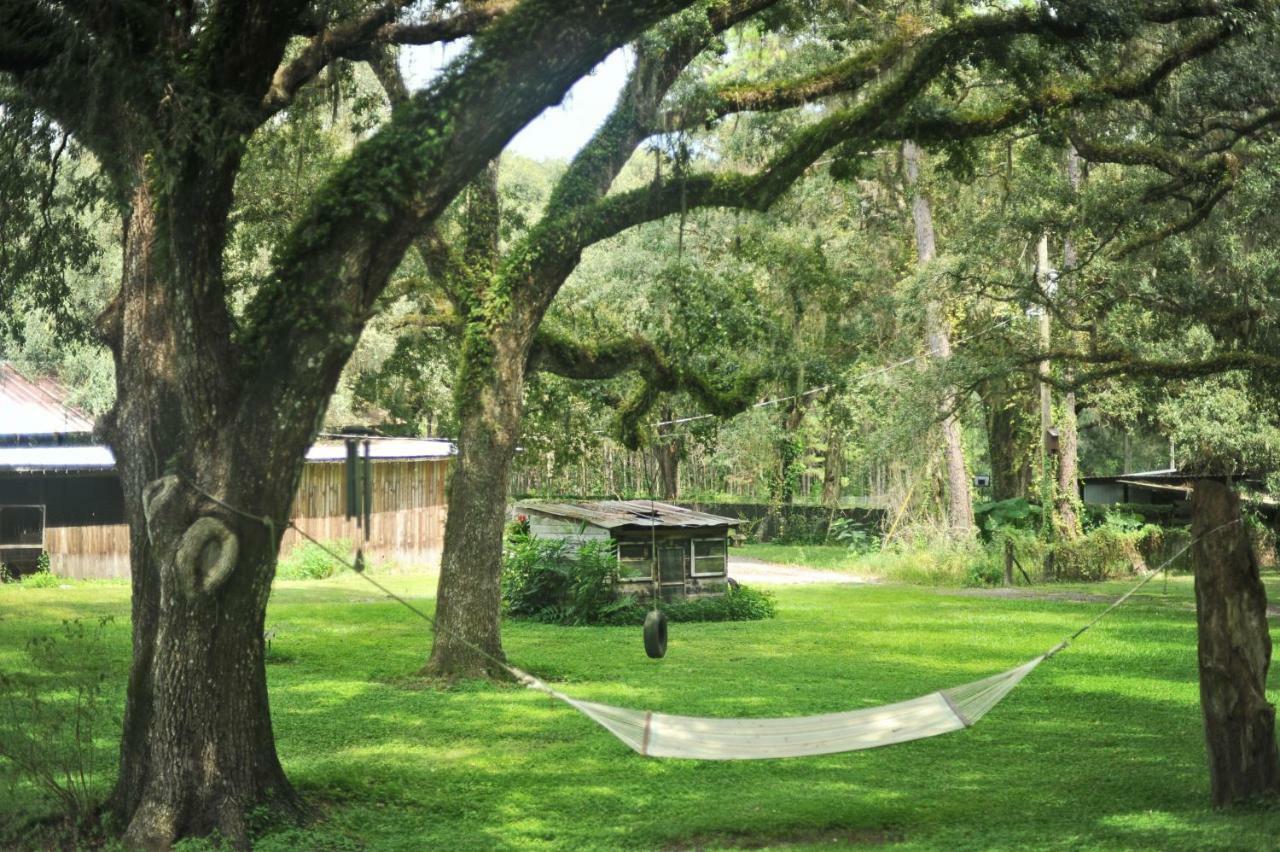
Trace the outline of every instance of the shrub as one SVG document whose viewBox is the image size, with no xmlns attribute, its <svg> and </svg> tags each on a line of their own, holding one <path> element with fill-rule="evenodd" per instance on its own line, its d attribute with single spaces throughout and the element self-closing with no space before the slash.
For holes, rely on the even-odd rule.
<svg viewBox="0 0 1280 852">
<path fill-rule="evenodd" d="M 1125 521 L 1113 524 L 1104 524 L 1073 541 L 1060 541 L 1053 548 L 1053 579 L 1091 581 L 1130 575 L 1149 568 L 1144 553 L 1158 553 L 1164 535 L 1160 527 L 1145 525 L 1135 528 Z"/>
<path fill-rule="evenodd" d="M 276 578 L 288 580 L 307 580 L 328 578 L 342 571 L 344 567 L 328 553 L 325 548 L 348 558 L 354 558 L 354 547 L 349 540 L 337 540 L 324 543 L 324 548 L 312 542 L 305 541 L 295 546 L 277 561 Z"/>
<path fill-rule="evenodd" d="M 504 610 L 510 614 L 548 622 L 579 625 L 605 622 L 613 610 L 618 597 L 615 585 L 618 565 L 610 541 L 587 542 L 575 547 L 565 540 L 540 538 L 519 534 L 508 538 L 504 553 L 502 584 Z"/>
<path fill-rule="evenodd" d="M 991 543 L 998 537 L 998 533 L 1013 531 L 1032 531 L 1040 527 L 1042 516 L 1041 507 L 1030 503 L 1025 498 L 1013 498 L 1000 501 L 982 503 L 974 506 L 974 514 L 980 540 L 985 543 Z"/>
<path fill-rule="evenodd" d="M 848 518 L 841 517 L 833 520 L 828 529 L 827 542 L 844 545 L 852 553 L 861 555 L 880 551 L 881 542 L 880 537 L 875 531 Z"/>
<path fill-rule="evenodd" d="M 103 708 L 102 689 L 110 673 L 102 641 L 111 617 L 105 617 L 89 627 L 78 619 L 64 622 L 59 633 L 29 639 L 25 649 L 36 671 L 16 673 L 0 672 L 0 772 L 11 776 L 12 781 L 26 781 L 53 799 L 71 830 L 79 832 L 94 815 L 100 795 L 94 780 L 97 766 L 94 736 L 100 725 Z"/>
<path fill-rule="evenodd" d="M 55 588 L 62 584 L 62 580 L 48 570 L 42 570 L 19 578 L 22 586 L 28 588 Z"/>
<path fill-rule="evenodd" d="M 729 587 L 723 595 L 698 598 L 670 603 L 661 607 L 670 621 L 687 622 L 703 621 L 707 622 L 759 620 L 775 617 L 776 605 L 770 592 L 739 585 Z M 627 623 L 643 623 L 646 607 L 641 606 L 641 618 Z"/>
</svg>

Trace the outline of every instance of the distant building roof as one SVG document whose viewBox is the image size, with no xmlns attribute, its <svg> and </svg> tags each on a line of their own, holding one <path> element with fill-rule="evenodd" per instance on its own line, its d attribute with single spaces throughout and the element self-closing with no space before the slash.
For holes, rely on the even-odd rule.
<svg viewBox="0 0 1280 852">
<path fill-rule="evenodd" d="M 740 524 L 740 520 L 697 511 L 666 503 L 644 500 L 623 501 L 586 501 L 572 502 L 528 501 L 516 503 L 516 511 L 528 511 L 585 522 L 607 529 L 623 527 L 711 527 Z"/>
<path fill-rule="evenodd" d="M 94 470 L 111 471 L 115 469 L 115 458 L 107 446 L 93 446 L 49 445 L 0 447 L 0 472 L 21 473 L 88 471 Z M 370 446 L 370 457 L 379 460 L 417 460 L 447 458 L 457 452 L 452 442 L 438 439 L 372 439 Z M 346 460 L 345 445 L 341 442 L 322 441 L 312 446 L 307 453 L 307 460 L 313 462 L 336 462 Z"/>
<path fill-rule="evenodd" d="M 113 471 L 115 466 L 115 461 L 110 449 L 104 446 L 82 445 L 50 445 L 46 446 L 22 446 L 0 447 L 0 471 L 22 473 L 53 471 L 60 472 L 90 470 Z"/>
<path fill-rule="evenodd" d="M 9 362 L 0 362 L 0 436 L 50 436 L 62 434 L 80 434 L 92 432 L 93 424 L 89 417 L 68 402 L 66 390 L 52 379 L 44 378 L 34 381 L 25 378 Z"/>
<path fill-rule="evenodd" d="M 427 438 L 387 438 L 375 437 L 370 439 L 370 456 L 375 459 L 388 460 L 414 460 L 440 458 L 447 458 L 457 453 L 455 445 L 448 440 Z M 345 441 L 341 440 L 322 440 L 313 445 L 307 452 L 307 460 L 315 462 L 333 462 L 344 461 L 346 457 Z M 363 456 L 363 443 L 360 450 Z"/>
</svg>

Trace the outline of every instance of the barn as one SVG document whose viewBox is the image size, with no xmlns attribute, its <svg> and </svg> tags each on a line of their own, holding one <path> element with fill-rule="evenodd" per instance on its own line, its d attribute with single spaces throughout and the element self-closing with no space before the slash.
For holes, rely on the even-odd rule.
<svg viewBox="0 0 1280 852">
<path fill-rule="evenodd" d="M 74 578 L 128 577 L 129 543 L 122 492 L 110 448 L 92 443 L 92 421 L 66 401 L 66 392 L 52 380 L 29 381 L 8 364 L 0 363 L 0 561 L 17 574 L 33 570 L 44 552 L 52 572 Z M 455 449 L 450 442 L 436 439 L 377 438 L 370 441 L 373 476 L 373 507 L 366 553 L 372 558 L 432 564 L 440 559 L 446 514 L 445 481 Z M 292 512 L 296 525 L 320 540 L 358 539 L 354 523 L 346 519 L 344 475 L 345 447 L 342 440 L 322 440 L 310 447 Z M 288 530 L 282 546 L 286 550 L 299 540 L 298 532 Z"/>
<path fill-rule="evenodd" d="M 651 500 L 562 502 L 532 501 L 516 503 L 513 513 L 527 517 L 531 535 L 580 542 L 595 540 L 613 542 L 619 561 L 619 583 L 624 590 L 644 594 L 658 587 L 665 599 L 721 593 L 726 588 L 729 535 L 737 520 Z"/>
</svg>

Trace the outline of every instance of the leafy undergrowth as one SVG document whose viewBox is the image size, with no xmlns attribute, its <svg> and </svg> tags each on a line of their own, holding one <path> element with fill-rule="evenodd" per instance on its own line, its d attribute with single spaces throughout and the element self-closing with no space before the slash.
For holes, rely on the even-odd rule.
<svg viewBox="0 0 1280 852">
<path fill-rule="evenodd" d="M 973 584 L 975 566 L 980 565 L 985 568 L 990 555 L 976 545 L 966 547 L 924 546 L 901 550 L 895 549 L 860 553 L 841 545 L 804 545 L 757 543 L 731 548 L 731 557 L 743 557 L 779 564 L 842 572 L 898 582 L 939 586 L 955 586 Z"/>
<path fill-rule="evenodd" d="M 1195 671 L 1195 633 L 1189 580 L 1158 581 L 1027 680 L 973 729 L 933 739 L 859 753 L 779 761 L 711 763 L 643 760 L 572 709 L 510 684 L 465 683 L 451 689 L 421 688 L 403 677 L 419 668 L 430 637 L 424 624 L 397 604 L 379 599 L 354 576 L 277 586 L 268 614 L 275 648 L 292 662 L 268 668 L 280 755 L 290 775 L 323 816 L 309 827 L 266 827 L 257 849 L 601 849 L 830 848 L 832 844 L 880 844 L 920 849 L 1273 848 L 1280 833 L 1280 810 L 1209 811 Z M 885 584 L 868 586 L 793 586 L 776 589 L 778 616 L 772 621 L 673 625 L 667 658 L 648 660 L 636 627 L 563 627 L 513 621 L 505 626 L 510 658 L 576 697 L 669 712 L 724 716 L 807 714 L 893 702 L 994 673 L 1040 653 L 1105 606 L 1100 602 L 997 597 Z M 69 589 L 0 589 L 0 667 L 21 664 L 24 638 L 74 617 L 116 616 L 106 637 L 117 675 L 124 674 L 128 651 L 127 586 L 82 584 Z M 21 845 L 15 826 L 42 808 L 32 789 L 21 787 L 0 799 L 0 847 Z M 401 575 L 384 579 L 394 590 L 429 608 L 435 579 Z M 1123 583 L 1052 586 L 1051 591 L 1115 592 Z M 115 732 L 104 731 L 97 744 L 109 759 Z M 122 700 L 115 687 L 103 699 Z"/>
</svg>

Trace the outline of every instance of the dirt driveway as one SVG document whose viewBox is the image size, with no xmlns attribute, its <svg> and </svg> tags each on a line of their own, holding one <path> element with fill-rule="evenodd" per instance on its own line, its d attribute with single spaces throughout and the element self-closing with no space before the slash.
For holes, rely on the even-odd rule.
<svg viewBox="0 0 1280 852">
<path fill-rule="evenodd" d="M 731 556 L 729 560 L 729 577 L 748 585 L 863 584 L 873 580 L 845 573 L 812 569 L 799 566 L 778 564 L 742 557 Z"/>
</svg>

